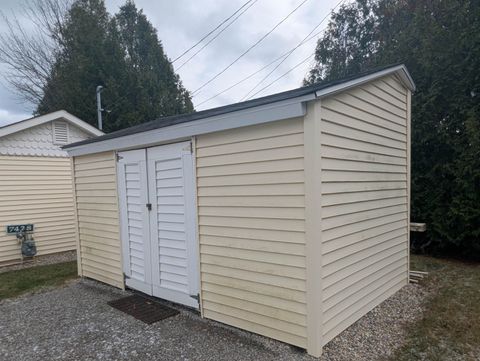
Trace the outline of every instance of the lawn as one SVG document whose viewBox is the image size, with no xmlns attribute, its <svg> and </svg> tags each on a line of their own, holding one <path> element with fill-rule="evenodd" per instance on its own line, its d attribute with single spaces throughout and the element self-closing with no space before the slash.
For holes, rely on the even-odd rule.
<svg viewBox="0 0 480 361">
<path fill-rule="evenodd" d="M 25 269 L 6 272 L 0 274 L 0 300 L 7 298 L 15 297 L 27 292 L 35 290 L 43 287 L 52 286 L 61 286 L 65 281 L 77 277 L 77 266 L 75 261 L 49 265 L 39 266 Z"/>
<path fill-rule="evenodd" d="M 409 328 L 408 340 L 406 345 L 399 349 L 392 359 L 396 361 L 427 360 L 431 361 L 450 360 L 480 360 L 480 264 L 471 264 L 458 261 L 437 259 L 429 257 L 417 256 L 411 256 L 412 270 L 427 271 L 430 275 L 421 283 L 432 292 L 426 302 L 424 316 L 415 324 Z"/>
</svg>

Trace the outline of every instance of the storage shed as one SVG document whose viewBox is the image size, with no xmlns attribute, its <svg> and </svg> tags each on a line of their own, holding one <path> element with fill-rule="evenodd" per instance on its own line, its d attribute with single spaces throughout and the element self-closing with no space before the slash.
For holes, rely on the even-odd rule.
<svg viewBox="0 0 480 361">
<path fill-rule="evenodd" d="M 309 86 L 253 100 L 190 114 L 167 117 L 64 147 L 73 158 L 77 212 L 79 258 L 79 274 L 122 288 L 129 287 L 151 295 L 199 309 L 204 317 L 305 348 L 311 355 L 319 356 L 323 346 L 347 327 L 408 283 L 409 261 L 410 119 L 410 96 L 415 86 L 404 65 L 398 65 L 375 70 L 338 81 Z"/>
<path fill-rule="evenodd" d="M 22 260 L 21 246 L 16 237 L 15 227 L 7 234 L 7 226 L 33 225 L 33 235 L 37 249 L 37 255 L 44 255 L 76 249 L 75 235 L 76 231 L 73 200 L 71 162 L 66 151 L 60 149 L 63 145 L 92 138 L 104 133 L 65 111 L 58 111 L 0 127 L 0 265 L 16 263 Z"/>
</svg>

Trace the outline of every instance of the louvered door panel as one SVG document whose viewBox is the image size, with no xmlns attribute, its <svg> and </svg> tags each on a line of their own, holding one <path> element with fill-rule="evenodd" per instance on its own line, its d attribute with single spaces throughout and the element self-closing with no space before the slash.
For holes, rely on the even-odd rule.
<svg viewBox="0 0 480 361">
<path fill-rule="evenodd" d="M 145 205 L 148 203 L 148 193 L 146 163 L 146 150 L 135 150 L 119 153 L 118 181 L 119 187 L 119 197 L 122 231 L 122 241 L 124 260 L 124 272 L 126 276 L 126 285 L 139 290 L 148 294 L 152 294 L 152 282 L 151 257 L 149 227 L 149 215 Z"/>
<path fill-rule="evenodd" d="M 198 291 L 195 279 L 196 271 L 195 230 L 193 213 L 195 208 L 192 173 L 193 167 L 189 143 L 180 143 L 152 148 L 147 150 L 149 181 L 149 195 L 152 202 L 151 225 L 152 249 L 153 291 L 154 295 L 190 306 L 197 307 L 199 303 L 190 295 L 196 295 Z"/>
</svg>

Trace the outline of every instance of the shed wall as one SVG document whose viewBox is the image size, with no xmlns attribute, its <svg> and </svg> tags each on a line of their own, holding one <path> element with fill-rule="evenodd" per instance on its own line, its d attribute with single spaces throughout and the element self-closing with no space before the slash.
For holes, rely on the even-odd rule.
<svg viewBox="0 0 480 361">
<path fill-rule="evenodd" d="M 5 225 L 12 224 L 34 223 L 35 227 L 34 234 L 38 255 L 43 255 L 75 249 L 75 223 L 70 160 L 67 158 L 47 157 L 15 156 L 0 156 L 0 263 L 8 263 L 21 260 L 21 251 L 15 235 L 6 235 L 5 230 Z"/>
<path fill-rule="evenodd" d="M 408 283 L 408 180 L 407 163 L 408 151 L 407 90 L 393 75 L 324 99 L 321 104 L 321 133 L 322 255 L 323 345 L 377 305 Z"/>
<path fill-rule="evenodd" d="M 80 275 L 95 279 L 120 288 L 124 287 L 121 257 L 121 245 L 119 229 L 119 223 L 118 202 L 116 180 L 116 160 L 114 151 L 75 157 L 73 162 L 75 185 L 75 197 L 77 208 L 79 247 L 79 271 Z"/>
<path fill-rule="evenodd" d="M 196 148 L 201 276 L 203 316 L 231 325 L 287 342 L 302 347 L 306 347 L 305 225 L 303 119 L 290 119 L 282 121 L 221 132 L 197 137 Z"/>
</svg>

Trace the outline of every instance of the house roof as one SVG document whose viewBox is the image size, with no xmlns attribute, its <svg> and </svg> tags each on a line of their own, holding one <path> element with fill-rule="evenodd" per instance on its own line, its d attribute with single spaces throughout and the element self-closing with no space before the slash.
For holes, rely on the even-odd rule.
<svg viewBox="0 0 480 361">
<path fill-rule="evenodd" d="M 0 127 L 0 138 L 20 131 L 52 121 L 61 119 L 76 126 L 81 129 L 90 134 L 95 136 L 99 136 L 104 135 L 104 133 L 82 120 L 64 110 L 61 110 L 43 115 L 30 118 L 14 123 Z"/>
<path fill-rule="evenodd" d="M 415 90 L 415 85 L 404 64 L 397 64 L 374 69 L 330 82 L 323 82 L 267 96 L 247 101 L 191 113 L 165 117 L 110 133 L 102 136 L 67 145 L 63 147 L 72 156 L 116 149 L 125 149 L 150 145 L 155 143 L 172 141 L 194 135 L 221 130 L 304 115 L 305 107 L 293 109 L 293 105 L 298 105 L 306 101 L 327 96 L 373 80 L 387 75 L 396 74 L 406 87 L 413 91 Z M 249 120 L 244 116 L 243 121 L 233 121 L 235 117 L 249 113 Z M 270 112 L 270 119 L 264 120 L 269 115 L 259 114 L 261 110 Z M 143 137 L 139 135 L 155 134 L 157 137 Z M 199 123 L 197 127 L 187 125 L 187 123 Z M 213 123 L 217 120 L 221 120 L 216 128 Z M 231 120 L 231 126 L 226 125 L 227 120 Z M 253 116 L 255 109 L 259 111 Z M 255 122 L 252 117 L 259 120 Z M 286 106 L 290 106 L 287 112 Z M 276 104 L 278 109 L 274 110 Z M 207 126 L 207 122 L 212 123 Z"/>
</svg>

